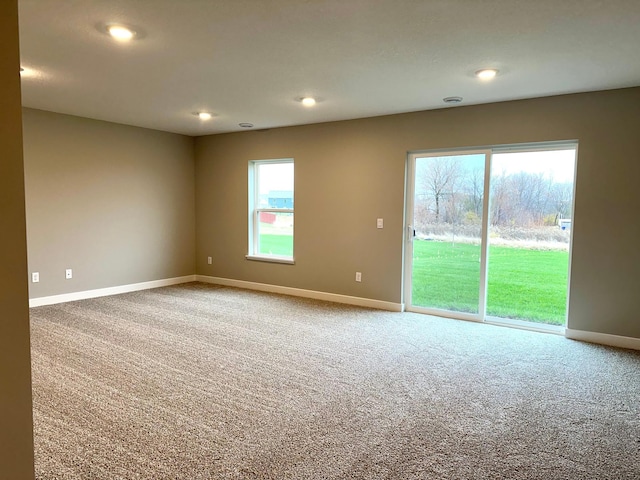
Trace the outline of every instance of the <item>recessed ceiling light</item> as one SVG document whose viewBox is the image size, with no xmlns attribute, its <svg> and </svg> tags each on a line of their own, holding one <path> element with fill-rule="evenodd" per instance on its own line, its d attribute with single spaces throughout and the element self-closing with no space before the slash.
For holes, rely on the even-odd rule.
<svg viewBox="0 0 640 480">
<path fill-rule="evenodd" d="M 213 115 L 211 113 L 207 112 L 199 112 L 195 114 L 202 120 L 209 120 L 211 119 Z"/>
<path fill-rule="evenodd" d="M 443 101 L 448 104 L 457 104 L 462 102 L 463 98 L 458 96 L 453 96 L 451 97 L 447 97 L 443 98 Z"/>
<path fill-rule="evenodd" d="M 239 123 L 238 125 L 243 128 L 253 128 L 254 125 L 252 123 L 246 122 L 241 122 L 243 123 Z"/>
<path fill-rule="evenodd" d="M 116 22 L 100 22 L 95 24 L 95 28 L 101 33 L 109 36 L 116 41 L 123 43 L 127 43 L 133 40 L 139 40 L 146 37 L 146 33 L 143 28 L 129 24 L 127 24 Z"/>
<path fill-rule="evenodd" d="M 312 97 L 303 97 L 300 101 L 304 106 L 309 107 L 314 106 L 316 103 L 316 99 Z"/>
<path fill-rule="evenodd" d="M 115 39 L 119 41 L 126 42 L 132 40 L 136 36 L 136 32 L 129 28 L 122 25 L 108 25 L 107 28 L 108 33 Z"/>
<path fill-rule="evenodd" d="M 497 69 L 483 69 L 476 71 L 475 74 L 479 79 L 484 80 L 488 80 L 492 79 L 497 75 L 498 71 Z"/>
</svg>

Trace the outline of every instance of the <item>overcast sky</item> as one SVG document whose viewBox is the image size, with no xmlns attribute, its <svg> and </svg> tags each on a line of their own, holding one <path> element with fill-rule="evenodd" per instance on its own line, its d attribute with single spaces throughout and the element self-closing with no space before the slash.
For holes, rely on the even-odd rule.
<svg viewBox="0 0 640 480">
<path fill-rule="evenodd" d="M 260 194 L 266 194 L 273 190 L 284 190 L 293 191 L 294 177 L 294 163 L 281 163 L 279 164 L 262 164 L 259 166 L 260 186 Z"/>
<path fill-rule="evenodd" d="M 575 158 L 575 150 L 570 150 L 543 151 L 535 152 L 513 153 L 497 153 L 492 155 L 492 175 L 499 175 L 503 172 L 508 175 L 513 173 L 524 172 L 532 173 L 536 174 L 541 173 L 547 178 L 551 178 L 556 182 L 562 183 L 574 181 Z"/>
</svg>

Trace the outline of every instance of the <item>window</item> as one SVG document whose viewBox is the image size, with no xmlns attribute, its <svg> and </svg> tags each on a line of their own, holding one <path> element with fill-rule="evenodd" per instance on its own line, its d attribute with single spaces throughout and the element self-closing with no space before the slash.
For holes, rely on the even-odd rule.
<svg viewBox="0 0 640 480">
<path fill-rule="evenodd" d="M 293 263 L 294 213 L 294 166 L 293 159 L 249 161 L 249 225 L 248 252 L 247 259 L 286 263 Z"/>
<path fill-rule="evenodd" d="M 574 185 L 577 149 L 576 142 L 550 142 L 537 144 L 495 146 L 480 150 L 418 152 L 409 155 L 407 175 L 407 234 L 404 292 L 407 310 L 554 331 L 563 328 L 566 322 Z"/>
</svg>

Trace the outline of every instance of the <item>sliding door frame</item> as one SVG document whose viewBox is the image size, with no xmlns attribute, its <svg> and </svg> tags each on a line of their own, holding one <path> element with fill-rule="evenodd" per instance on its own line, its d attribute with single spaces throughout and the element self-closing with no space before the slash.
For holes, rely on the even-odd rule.
<svg viewBox="0 0 640 480">
<path fill-rule="evenodd" d="M 575 149 L 575 160 L 573 178 L 571 212 L 572 223 L 574 218 L 578 152 L 578 140 L 566 140 L 562 141 L 499 145 L 485 147 L 438 150 L 424 150 L 408 152 L 406 164 L 405 187 L 405 198 L 403 256 L 403 275 L 402 290 L 404 309 L 408 311 L 477 322 L 504 325 L 532 330 L 563 334 L 567 325 L 571 276 L 574 225 L 572 224 L 569 239 L 569 259 L 567 283 L 567 300 L 565 312 L 565 325 L 560 327 L 517 320 L 505 319 L 486 315 L 489 257 L 490 188 L 492 159 L 494 154 Z M 412 288 L 414 225 L 416 159 L 420 158 L 470 155 L 485 154 L 485 163 L 483 188 L 481 246 L 478 314 L 445 310 L 436 308 L 415 306 L 412 303 Z"/>
<path fill-rule="evenodd" d="M 405 226 L 403 291 L 405 310 L 420 313 L 479 322 L 483 322 L 486 314 L 486 280 L 488 261 L 488 225 L 489 199 L 488 191 L 489 183 L 489 176 L 491 165 L 491 149 L 481 148 L 477 149 L 443 150 L 436 150 L 409 152 L 407 157 L 405 195 Z M 412 304 L 413 243 L 414 239 L 415 178 L 416 160 L 420 158 L 454 156 L 466 156 L 468 155 L 484 155 L 485 159 L 484 167 L 482 217 L 481 227 L 479 296 L 478 313 L 459 312 L 429 307 L 416 306 Z"/>
</svg>

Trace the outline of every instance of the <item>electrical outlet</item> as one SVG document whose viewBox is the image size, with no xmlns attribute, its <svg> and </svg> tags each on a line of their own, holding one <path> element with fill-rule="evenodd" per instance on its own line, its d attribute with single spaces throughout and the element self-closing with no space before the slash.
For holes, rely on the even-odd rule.
<svg viewBox="0 0 640 480">
<path fill-rule="evenodd" d="M 210 266 L 212 263 L 212 258 L 213 257 L 209 256 L 207 258 L 207 262 Z"/>
<path fill-rule="evenodd" d="M 362 276 L 361 272 L 356 272 L 355 277 L 355 281 L 357 282 L 361 282 L 362 280 Z"/>
<path fill-rule="evenodd" d="M 38 283 L 39 281 L 39 272 L 32 272 L 32 283 Z"/>
<path fill-rule="evenodd" d="M 72 279 L 73 275 L 72 269 L 66 269 L 65 274 L 65 278 L 68 279 Z"/>
<path fill-rule="evenodd" d="M 383 218 L 377 218 L 377 220 L 376 224 L 378 229 L 380 229 L 384 228 L 384 223 Z"/>
</svg>

